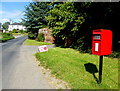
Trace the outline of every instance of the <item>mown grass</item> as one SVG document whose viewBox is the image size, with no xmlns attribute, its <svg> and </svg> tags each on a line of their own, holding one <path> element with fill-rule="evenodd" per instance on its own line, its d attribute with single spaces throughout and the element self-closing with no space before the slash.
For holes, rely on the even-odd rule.
<svg viewBox="0 0 120 91">
<path fill-rule="evenodd" d="M 51 50 L 50 48 L 48 52 L 39 53 L 39 52 L 35 54 L 36 57 L 45 68 L 48 68 L 52 71 L 50 72 L 56 76 L 56 77 L 65 81 L 68 82 L 72 89 L 118 89 L 118 59 L 112 59 L 105 57 L 104 56 L 103 71 L 103 79 L 101 84 L 97 84 L 96 80 L 94 79 L 93 75 L 86 71 L 85 68 L 84 64 L 89 63 L 95 64 L 97 67 L 98 69 L 99 65 L 99 57 L 97 55 L 83 54 L 78 52 L 78 51 L 68 48 L 52 48 Z M 98 78 L 98 73 L 95 73 L 96 77 Z"/>
<path fill-rule="evenodd" d="M 53 45 L 51 43 L 41 42 L 34 40 L 27 39 L 26 41 L 25 39 L 24 45 Z"/>
<path fill-rule="evenodd" d="M 11 33 L 15 36 L 17 36 L 21 35 L 19 36 L 24 35 L 22 36 L 27 35 L 29 34 L 27 33 Z"/>
</svg>

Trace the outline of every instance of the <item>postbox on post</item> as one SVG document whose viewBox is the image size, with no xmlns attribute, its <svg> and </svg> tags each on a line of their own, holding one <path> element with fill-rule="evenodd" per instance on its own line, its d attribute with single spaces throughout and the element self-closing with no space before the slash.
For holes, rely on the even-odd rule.
<svg viewBox="0 0 120 91">
<path fill-rule="evenodd" d="M 106 55 L 110 55 L 112 52 L 112 31 L 110 30 L 100 29 L 96 29 L 98 30 L 93 30 L 92 43 L 92 54 L 99 55 L 99 56 Z"/>
<path fill-rule="evenodd" d="M 105 55 L 110 55 L 112 52 L 112 31 L 111 30 L 101 29 L 96 29 L 98 30 L 93 30 L 92 41 L 92 54 L 97 55 L 101 56 L 100 57 L 99 66 L 99 83 L 103 82 L 102 81 L 102 71 L 103 57 Z"/>
</svg>

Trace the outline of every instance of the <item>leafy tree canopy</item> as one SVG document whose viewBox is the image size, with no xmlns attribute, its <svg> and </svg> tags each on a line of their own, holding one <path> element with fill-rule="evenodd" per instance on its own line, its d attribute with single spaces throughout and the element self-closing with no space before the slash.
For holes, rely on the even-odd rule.
<svg viewBox="0 0 120 91">
<path fill-rule="evenodd" d="M 90 3 L 82 3 L 80 4 L 72 2 L 63 2 L 63 3 L 58 5 L 54 5 L 54 8 L 52 9 L 48 12 L 49 14 L 50 15 L 45 18 L 48 20 L 48 24 L 51 29 L 52 27 L 53 33 L 53 35 L 56 37 L 61 37 L 63 40 L 68 37 L 73 36 L 75 37 L 77 32 L 79 31 L 79 29 L 83 22 L 85 22 L 85 17 L 87 17 L 86 13 L 81 9 L 86 9 Z M 80 10 L 82 12 L 79 12 L 79 8 Z"/>
<path fill-rule="evenodd" d="M 37 30 L 39 29 L 46 26 L 47 24 L 47 20 L 46 22 L 45 16 L 47 16 L 47 13 L 49 9 L 48 4 L 44 2 L 33 2 L 29 4 L 26 8 L 26 10 L 24 16 L 25 16 L 23 20 L 22 18 L 23 22 L 23 24 L 27 27 L 29 31 L 35 32 L 39 31 Z"/>
<path fill-rule="evenodd" d="M 7 30 L 10 24 L 10 22 L 5 22 L 2 26 L 3 29 Z"/>
</svg>

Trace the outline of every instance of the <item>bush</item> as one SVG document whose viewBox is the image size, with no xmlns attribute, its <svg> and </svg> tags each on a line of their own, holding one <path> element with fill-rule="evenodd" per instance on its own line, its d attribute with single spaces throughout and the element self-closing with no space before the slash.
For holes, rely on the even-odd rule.
<svg viewBox="0 0 120 91">
<path fill-rule="evenodd" d="M 77 39 L 70 47 L 79 51 L 85 53 L 84 46 L 84 37 L 80 37 L 82 38 Z"/>
<path fill-rule="evenodd" d="M 36 36 L 34 36 L 36 35 L 32 33 L 28 33 L 28 39 L 35 39 Z"/>
<path fill-rule="evenodd" d="M 25 33 L 25 31 L 23 30 L 19 30 L 19 33 Z"/>
<path fill-rule="evenodd" d="M 37 36 L 36 40 L 42 42 L 44 42 L 45 38 L 44 39 L 44 35 L 45 34 L 41 33 Z"/>
<path fill-rule="evenodd" d="M 13 28 L 12 33 L 17 33 L 17 31 L 18 30 L 14 29 Z"/>
<path fill-rule="evenodd" d="M 3 42 L 8 41 L 6 40 L 14 39 L 14 35 L 13 37 L 12 33 L 2 33 L 2 38 L 0 40 Z"/>
</svg>

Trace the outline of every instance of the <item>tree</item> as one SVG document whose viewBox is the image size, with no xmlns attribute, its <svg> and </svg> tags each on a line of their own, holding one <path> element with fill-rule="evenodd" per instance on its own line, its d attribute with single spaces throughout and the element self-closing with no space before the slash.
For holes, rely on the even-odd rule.
<svg viewBox="0 0 120 91">
<path fill-rule="evenodd" d="M 117 50 L 118 46 L 119 46 L 118 41 L 120 41 L 120 37 L 119 39 L 120 33 L 117 31 L 120 24 L 118 23 L 120 20 L 120 13 L 119 11 L 120 7 L 120 3 L 99 3 L 81 2 L 62 2 L 64 3 L 54 4 L 53 5 L 53 6 L 49 12 L 49 16 L 46 17 L 47 21 L 48 19 L 48 24 L 51 29 L 53 30 L 52 33 L 53 35 L 56 39 L 56 43 L 60 42 L 62 44 L 66 45 L 65 41 L 68 40 L 72 40 L 70 45 L 68 47 L 72 46 L 73 48 L 77 48 L 78 50 L 82 50 L 86 52 L 91 49 L 91 44 L 92 30 L 101 28 L 104 29 L 109 29 L 113 31 L 113 50 Z"/>
<path fill-rule="evenodd" d="M 82 24 L 81 30 L 84 30 L 83 36 L 86 38 L 84 39 L 85 41 L 83 42 L 87 44 L 84 46 L 88 46 L 89 45 L 91 49 L 91 35 L 92 37 L 91 32 L 91 31 L 95 29 L 101 29 L 99 28 L 112 30 L 113 34 L 113 51 L 115 51 L 119 50 L 119 45 L 118 41 L 120 41 L 120 32 L 116 30 L 120 29 L 119 28 L 120 24 L 118 23 L 120 20 L 120 13 L 119 11 L 120 7 L 120 3 L 91 3 L 91 5 L 90 6 L 86 12 L 89 17 L 86 17 L 86 21 Z"/>
<path fill-rule="evenodd" d="M 26 26 L 29 31 L 34 32 L 32 33 L 38 32 L 38 28 L 39 29 L 46 26 L 47 24 L 47 20 L 46 22 L 45 16 L 47 16 L 47 13 L 49 9 L 47 2 L 33 2 L 29 4 L 26 8 L 26 10 L 24 16 L 25 16 L 23 20 L 22 18 L 23 22 L 23 24 Z"/>
<path fill-rule="evenodd" d="M 2 25 L 3 29 L 7 30 L 10 24 L 10 22 L 6 22 Z"/>
<path fill-rule="evenodd" d="M 30 5 L 26 7 L 25 16 L 25 17 L 23 20 L 24 25 L 30 30 L 28 31 L 37 32 L 38 29 L 46 26 L 47 24 L 52 30 L 52 34 L 55 38 L 55 43 L 61 44 L 67 46 L 65 47 L 70 47 L 75 48 L 79 50 L 82 50 L 86 52 L 90 49 L 91 49 L 91 39 L 92 35 L 91 31 L 95 29 L 103 28 L 104 29 L 109 29 L 113 31 L 113 49 L 116 50 L 117 50 L 119 44 L 118 43 L 120 40 L 119 35 L 120 37 L 120 33 L 117 31 L 119 27 L 120 15 L 119 8 L 120 10 L 120 3 L 103 3 L 93 2 L 95 3 L 87 2 L 53 2 L 49 4 L 44 2 L 33 2 L 35 3 L 30 3 Z"/>
<path fill-rule="evenodd" d="M 49 14 L 50 15 L 45 18 L 48 20 L 48 24 L 51 29 L 52 29 L 52 33 L 54 37 L 55 37 L 57 41 L 55 42 L 63 41 L 66 47 L 67 45 L 65 41 L 69 40 L 67 41 L 71 40 L 72 43 L 78 36 L 77 35 L 80 30 L 79 30 L 82 25 L 85 21 L 85 19 L 87 16 L 85 11 L 82 10 L 85 9 L 89 7 L 90 3 L 83 3 L 67 2 L 63 2 L 63 3 L 56 5 L 48 12 Z M 79 37 L 81 36 L 83 35 L 79 35 Z M 67 46 L 70 46 L 71 42 L 70 44 Z M 81 12 L 78 12 L 79 11 Z"/>
<path fill-rule="evenodd" d="M 2 27 L 2 23 L 0 23 L 0 30 Z"/>
</svg>

